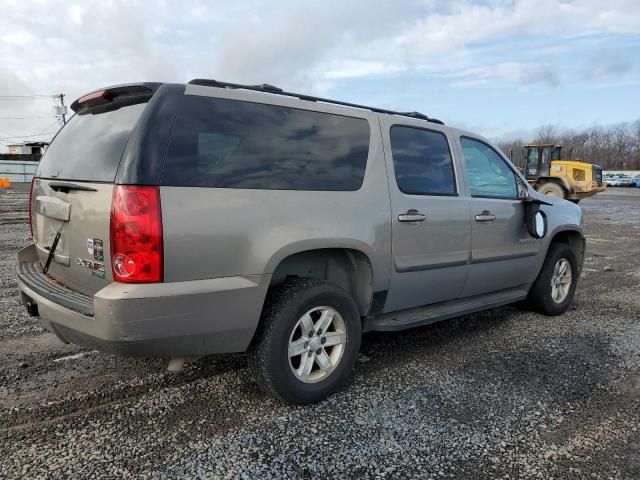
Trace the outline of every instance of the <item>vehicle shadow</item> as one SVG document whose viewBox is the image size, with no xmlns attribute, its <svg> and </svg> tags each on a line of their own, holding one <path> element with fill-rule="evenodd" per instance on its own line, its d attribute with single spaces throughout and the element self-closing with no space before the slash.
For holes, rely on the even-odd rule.
<svg viewBox="0 0 640 480">
<path fill-rule="evenodd" d="M 476 337 L 491 331 L 512 320 L 519 311 L 516 307 L 508 306 L 463 316 L 423 326 L 396 332 L 368 332 L 363 335 L 360 353 L 375 355 L 382 351 L 389 353 L 412 356 L 419 350 L 440 348 L 445 347 L 448 343 L 467 338 Z"/>
</svg>

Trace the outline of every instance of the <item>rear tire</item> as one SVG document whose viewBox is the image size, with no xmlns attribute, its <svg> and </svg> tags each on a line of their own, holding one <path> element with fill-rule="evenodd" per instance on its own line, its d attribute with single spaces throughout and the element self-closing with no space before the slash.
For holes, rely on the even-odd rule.
<svg viewBox="0 0 640 480">
<path fill-rule="evenodd" d="M 286 403 L 304 405 L 321 401 L 345 384 L 353 370 L 360 346 L 361 336 L 361 321 L 357 307 L 350 295 L 341 288 L 328 282 L 310 278 L 289 280 L 269 291 L 262 314 L 258 330 L 248 351 L 248 363 L 253 376 L 261 389 Z M 297 355 L 289 356 L 300 351 Z"/>
<path fill-rule="evenodd" d="M 569 246 L 563 243 L 553 243 L 550 247 L 542 268 L 528 295 L 527 303 L 530 308 L 546 315 L 553 316 L 562 314 L 567 310 L 574 296 L 579 272 L 576 256 Z"/>
<path fill-rule="evenodd" d="M 563 187 L 558 184 L 554 182 L 545 182 L 540 185 L 537 190 L 541 193 L 551 196 L 562 198 L 566 198 L 566 193 Z"/>
</svg>

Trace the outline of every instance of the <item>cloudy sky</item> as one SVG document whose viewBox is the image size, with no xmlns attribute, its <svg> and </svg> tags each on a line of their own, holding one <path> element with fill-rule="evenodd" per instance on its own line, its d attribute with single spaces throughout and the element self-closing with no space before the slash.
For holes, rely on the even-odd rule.
<svg viewBox="0 0 640 480">
<path fill-rule="evenodd" d="M 57 130 L 52 98 L 31 96 L 65 93 L 68 103 L 84 93 L 104 85 L 149 80 L 184 82 L 192 78 L 212 78 L 241 83 L 271 83 L 286 89 L 400 110 L 416 110 L 497 139 L 531 134 L 539 125 L 552 123 L 572 128 L 640 119 L 640 0 L 493 0 L 477 1 L 289 0 L 217 2 L 194 0 L 166 1 L 58 1 L 0 0 L 0 148 L 14 140 L 48 137 Z"/>
</svg>

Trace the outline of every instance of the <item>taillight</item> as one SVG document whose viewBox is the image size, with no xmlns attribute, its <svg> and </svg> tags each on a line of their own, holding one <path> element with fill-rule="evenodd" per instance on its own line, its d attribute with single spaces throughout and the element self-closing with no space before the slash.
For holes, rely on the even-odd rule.
<svg viewBox="0 0 640 480">
<path fill-rule="evenodd" d="M 133 186 L 115 185 L 113 190 L 110 226 L 110 245 L 112 270 L 114 280 L 127 283 L 151 283 L 163 281 L 163 247 L 160 197 L 159 188 L 154 186 Z"/>
<path fill-rule="evenodd" d="M 31 181 L 30 191 L 29 196 L 29 203 L 28 205 L 29 213 L 30 236 L 33 240 L 33 225 L 32 221 L 33 199 L 33 194 L 35 178 L 34 176 Z"/>
</svg>

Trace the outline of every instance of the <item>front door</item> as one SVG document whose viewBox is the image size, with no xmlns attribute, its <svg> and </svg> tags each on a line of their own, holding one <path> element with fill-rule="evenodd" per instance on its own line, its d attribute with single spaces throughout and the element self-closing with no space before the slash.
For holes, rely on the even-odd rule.
<svg viewBox="0 0 640 480">
<path fill-rule="evenodd" d="M 523 202 L 518 199 L 516 177 L 513 169 L 508 165 L 507 161 L 485 142 L 468 137 L 460 137 L 460 144 L 462 149 L 470 195 L 472 234 L 471 255 L 469 276 L 462 296 L 472 296 L 491 292 L 528 283 L 536 273 L 535 268 L 536 259 L 541 243 L 529 235 L 525 222 L 525 207 Z"/>
<path fill-rule="evenodd" d="M 384 311 L 389 312 L 454 299 L 460 297 L 467 275 L 470 244 L 469 200 L 460 195 L 449 141 L 443 130 L 434 125 L 428 129 L 418 126 L 393 124 L 391 120 L 381 119 L 384 138 L 392 213 L 392 259 L 389 291 Z"/>
</svg>

